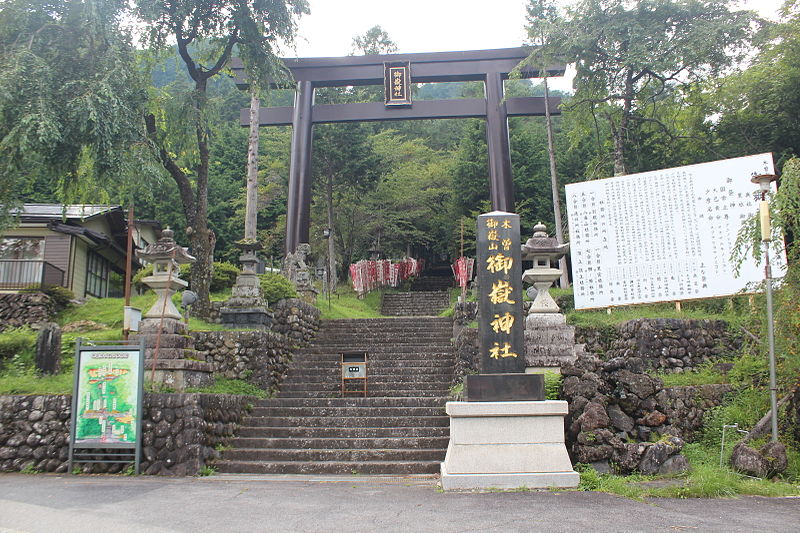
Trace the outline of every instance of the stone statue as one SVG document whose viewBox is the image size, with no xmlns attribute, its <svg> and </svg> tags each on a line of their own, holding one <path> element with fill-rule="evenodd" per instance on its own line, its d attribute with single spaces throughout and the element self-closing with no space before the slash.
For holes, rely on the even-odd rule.
<svg viewBox="0 0 800 533">
<path fill-rule="evenodd" d="M 310 243 L 301 243 L 297 245 L 295 252 L 286 254 L 281 272 L 288 279 L 293 282 L 298 293 L 303 300 L 314 304 L 318 291 L 312 286 L 310 270 L 306 262 L 307 257 L 311 251 Z"/>
</svg>

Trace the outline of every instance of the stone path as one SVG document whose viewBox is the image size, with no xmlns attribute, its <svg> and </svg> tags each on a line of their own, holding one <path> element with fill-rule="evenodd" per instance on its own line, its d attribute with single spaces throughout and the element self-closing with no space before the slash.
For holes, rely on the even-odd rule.
<svg viewBox="0 0 800 533">
<path fill-rule="evenodd" d="M 180 532 L 309 532 L 332 531 L 363 532 L 566 532 L 674 532 L 678 531 L 729 532 L 794 532 L 800 522 L 800 500 L 791 498 L 763 498 L 749 497 L 715 500 L 696 499 L 688 500 L 657 499 L 639 502 L 607 494 L 586 492 L 441 493 L 434 479 L 417 476 L 390 477 L 350 476 L 213 476 L 206 478 L 136 478 L 117 476 L 71 476 L 0 474 L 0 532 L 36 533 L 102 531 L 121 533 Z"/>
</svg>

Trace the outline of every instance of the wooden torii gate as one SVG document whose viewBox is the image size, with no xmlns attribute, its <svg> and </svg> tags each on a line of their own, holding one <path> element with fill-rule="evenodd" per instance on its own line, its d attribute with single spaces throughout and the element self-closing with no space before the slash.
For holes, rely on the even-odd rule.
<svg viewBox="0 0 800 533">
<path fill-rule="evenodd" d="M 530 48 L 520 48 L 470 51 L 290 59 L 283 60 L 296 82 L 295 106 L 291 107 L 260 108 L 259 126 L 289 125 L 293 126 L 287 208 L 286 253 L 294 252 L 298 243 L 309 242 L 311 187 L 311 154 L 313 125 L 321 123 L 452 118 L 485 118 L 488 124 L 486 128 L 491 201 L 493 210 L 514 212 L 514 197 L 508 128 L 508 116 L 545 116 L 545 100 L 541 97 L 504 98 L 504 81 L 512 70 L 530 54 Z M 422 101 L 412 102 L 411 87 L 412 83 L 458 82 L 481 81 L 485 83 L 485 98 Z M 386 102 L 314 105 L 314 90 L 319 87 L 358 86 L 385 85 Z M 231 64 L 239 89 L 247 89 L 248 84 L 243 66 L 239 59 L 234 59 Z M 546 69 L 546 76 L 561 76 L 565 72 L 563 66 L 557 65 Z M 550 98 L 550 114 L 558 114 L 559 97 Z M 533 78 L 542 75 L 538 70 L 528 69 L 521 72 L 522 77 Z M 249 126 L 249 109 L 241 109 L 241 125 Z"/>
</svg>

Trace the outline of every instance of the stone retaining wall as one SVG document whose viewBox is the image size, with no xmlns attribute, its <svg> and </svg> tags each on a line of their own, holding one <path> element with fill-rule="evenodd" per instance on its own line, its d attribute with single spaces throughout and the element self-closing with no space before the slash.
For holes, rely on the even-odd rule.
<svg viewBox="0 0 800 533">
<path fill-rule="evenodd" d="M 598 354 L 605 360 L 621 357 L 625 358 L 640 357 L 646 368 L 668 372 L 678 373 L 695 368 L 707 362 L 736 353 L 742 348 L 742 340 L 739 335 L 729 329 L 726 322 L 717 320 L 677 319 L 636 319 L 621 324 L 615 327 L 597 328 L 576 327 L 576 342 L 585 344 L 586 351 Z"/>
<path fill-rule="evenodd" d="M 669 388 L 664 388 L 662 380 L 645 373 L 642 365 L 620 357 L 604 362 L 592 354 L 561 369 L 565 378 L 562 386 L 561 397 L 569 402 L 569 413 L 566 420 L 567 446 L 574 461 L 585 463 L 608 462 L 623 463 L 626 456 L 630 456 L 630 443 L 650 441 L 654 436 L 672 435 L 689 441 L 702 426 L 705 413 L 722 402 L 725 394 L 733 388 L 729 385 L 709 385 Z M 634 464 L 629 470 L 637 469 Z"/>
<path fill-rule="evenodd" d="M 238 396 L 203 394 L 146 394 L 143 399 L 144 416 L 142 424 L 142 455 L 141 472 L 148 474 L 171 475 L 197 475 L 203 466 L 217 457 L 216 445 L 226 444 L 254 398 Z M 67 395 L 35 396 L 0 396 L 0 473 L 27 470 L 65 473 L 68 466 L 68 444 L 71 413 L 71 396 Z M 124 465 L 83 465 L 83 472 L 108 473 L 120 472 Z"/>
<path fill-rule="evenodd" d="M 36 324 L 49 321 L 56 312 L 56 306 L 51 297 L 42 293 L 23 293 L 19 294 L 0 294 L 0 332 L 6 329 Z"/>
<path fill-rule="evenodd" d="M 290 343 L 285 335 L 271 331 L 249 330 L 233 331 L 195 331 L 190 333 L 194 340 L 195 349 L 213 366 L 214 375 L 222 375 L 229 378 L 246 380 L 265 390 L 276 389 L 282 382 L 287 372 L 291 357 Z"/>
<path fill-rule="evenodd" d="M 286 335 L 291 345 L 300 346 L 305 346 L 314 336 L 319 327 L 320 309 L 299 299 L 298 298 L 280 300 L 272 306 L 274 316 L 273 331 Z"/>
<path fill-rule="evenodd" d="M 286 299 L 278 302 L 274 307 L 274 320 L 272 331 L 252 330 L 198 331 L 191 332 L 196 350 L 204 355 L 205 360 L 213 365 L 213 372 L 229 378 L 244 379 L 265 390 L 276 390 L 284 380 L 294 350 L 307 345 L 318 330 L 320 310 L 298 299 Z"/>
<path fill-rule="evenodd" d="M 474 328 L 462 328 L 454 339 L 454 343 L 457 356 L 455 373 L 454 384 L 460 383 L 465 375 L 479 372 L 479 357 L 478 330 Z"/>
</svg>

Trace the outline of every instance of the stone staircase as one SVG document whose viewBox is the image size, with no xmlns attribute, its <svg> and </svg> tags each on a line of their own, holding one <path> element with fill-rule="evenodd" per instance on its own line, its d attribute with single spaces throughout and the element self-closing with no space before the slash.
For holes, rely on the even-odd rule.
<svg viewBox="0 0 800 533">
<path fill-rule="evenodd" d="M 450 297 L 448 291 L 411 291 L 413 292 L 393 293 L 384 293 L 382 301 L 381 313 L 386 316 L 436 316 L 442 311 L 450 306 Z"/>
<path fill-rule="evenodd" d="M 448 390 L 454 378 L 455 354 L 451 344 L 452 326 L 451 318 L 414 318 L 338 320 L 323 321 L 314 343 L 296 354 L 277 398 L 258 401 L 243 422 L 229 449 L 215 465 L 220 472 L 239 473 L 323 474 L 413 474 L 436 473 L 445 455 L 449 436 L 449 420 L 444 411 Z M 341 394 L 341 352 L 367 352 L 368 397 Z"/>
</svg>

